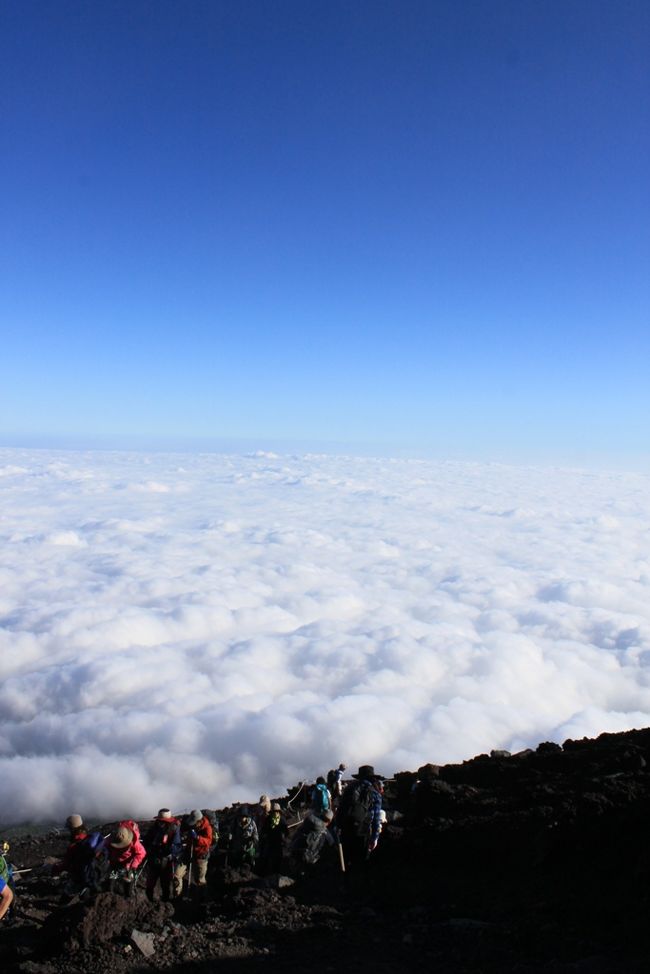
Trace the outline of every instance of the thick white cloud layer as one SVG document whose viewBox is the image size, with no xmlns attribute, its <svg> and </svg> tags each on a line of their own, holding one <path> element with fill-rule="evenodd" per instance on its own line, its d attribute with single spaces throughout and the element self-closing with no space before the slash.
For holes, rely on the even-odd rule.
<svg viewBox="0 0 650 974">
<path fill-rule="evenodd" d="M 338 764 L 374 763 L 383 773 L 464 758 L 489 748 L 510 748 L 650 724 L 650 477 L 508 467 L 501 465 L 307 457 L 66 453 L 0 450 L 0 764 L 4 821 L 62 818 L 72 810 L 104 820 L 127 812 L 147 816 L 164 804 L 179 809 L 253 799 Z"/>
</svg>

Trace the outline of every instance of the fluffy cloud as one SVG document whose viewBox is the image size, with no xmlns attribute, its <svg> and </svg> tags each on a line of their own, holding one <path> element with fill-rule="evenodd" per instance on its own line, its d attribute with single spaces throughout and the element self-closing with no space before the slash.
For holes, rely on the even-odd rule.
<svg viewBox="0 0 650 974">
<path fill-rule="evenodd" d="M 6 796 L 4 821 L 65 817 L 72 808 L 97 818 L 250 799 L 326 771 L 334 763 L 375 763 L 385 774 L 422 763 L 465 759 L 482 749 L 523 747 L 537 742 L 650 724 L 650 487 L 646 476 L 469 464 L 323 457 L 154 455 L 0 450 L 0 768 Z"/>
</svg>

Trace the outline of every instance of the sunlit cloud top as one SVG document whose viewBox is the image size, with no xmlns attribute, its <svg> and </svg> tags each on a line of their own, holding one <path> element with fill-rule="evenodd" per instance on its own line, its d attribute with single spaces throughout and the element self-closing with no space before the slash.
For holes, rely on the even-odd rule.
<svg viewBox="0 0 650 974">
<path fill-rule="evenodd" d="M 650 478 L 641 474 L 612 474 L 480 464 L 261 454 L 246 456 L 87 453 L 0 450 L 0 771 L 7 796 L 3 819 L 62 818 L 72 809 L 101 819 L 125 813 L 150 815 L 159 807 L 217 806 L 267 793 L 280 794 L 295 781 L 322 773 L 337 762 L 375 764 L 385 775 L 430 761 L 460 760 L 489 748 L 508 748 L 650 724 Z"/>
</svg>

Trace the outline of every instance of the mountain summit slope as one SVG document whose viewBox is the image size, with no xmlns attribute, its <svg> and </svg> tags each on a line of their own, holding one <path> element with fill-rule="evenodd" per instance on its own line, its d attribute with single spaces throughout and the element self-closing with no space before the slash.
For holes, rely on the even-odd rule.
<svg viewBox="0 0 650 974">
<path fill-rule="evenodd" d="M 104 892 L 88 903 L 60 904 L 60 894 L 50 879 L 28 872 L 18 887 L 17 915 L 12 924 L 0 926 L 4 974 L 67 974 L 89 969 L 100 974 L 166 970 L 187 974 L 301 971 L 314 965 L 334 971 L 521 972 L 528 974 L 604 974 L 647 971 L 647 920 L 649 905 L 650 728 L 557 744 L 548 743 L 516 755 L 496 751 L 457 765 L 425 765 L 416 772 L 402 772 L 387 784 L 385 804 L 390 818 L 377 850 L 362 873 L 342 878 L 336 856 L 325 857 L 309 874 L 262 878 L 247 870 L 215 869 L 207 899 L 150 904 L 141 892 L 132 901 Z M 63 838 L 52 834 L 19 838 L 12 846 L 12 860 L 25 869 L 63 851 Z"/>
</svg>

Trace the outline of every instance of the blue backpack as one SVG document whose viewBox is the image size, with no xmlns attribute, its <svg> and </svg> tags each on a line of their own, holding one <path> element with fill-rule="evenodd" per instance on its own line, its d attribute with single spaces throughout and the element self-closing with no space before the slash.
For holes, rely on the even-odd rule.
<svg viewBox="0 0 650 974">
<path fill-rule="evenodd" d="M 321 783 L 316 785 L 312 793 L 312 801 L 315 811 L 320 814 L 330 808 L 330 803 L 328 791 L 326 785 Z"/>
<path fill-rule="evenodd" d="M 83 852 L 80 856 L 80 860 L 84 881 L 88 886 L 92 886 L 97 883 L 99 876 L 99 865 L 97 861 L 97 854 L 103 842 L 102 832 L 95 831 L 88 834 L 81 844 Z"/>
</svg>

